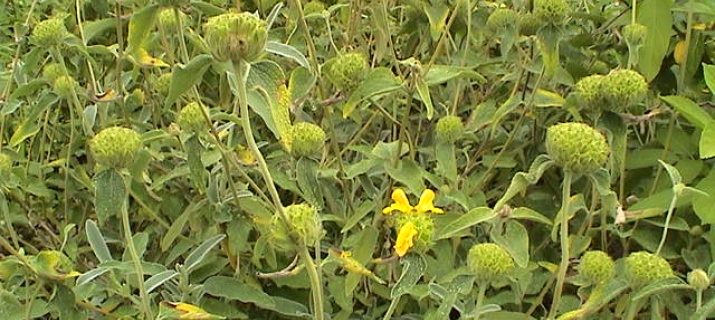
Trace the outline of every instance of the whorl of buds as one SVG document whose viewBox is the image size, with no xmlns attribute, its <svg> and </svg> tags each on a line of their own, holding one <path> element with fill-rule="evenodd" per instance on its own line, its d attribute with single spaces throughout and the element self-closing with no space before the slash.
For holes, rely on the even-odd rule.
<svg viewBox="0 0 715 320">
<path fill-rule="evenodd" d="M 460 117 L 451 115 L 441 118 L 437 123 L 436 128 L 436 132 L 437 136 L 440 140 L 452 143 L 456 141 L 461 138 L 465 131 L 463 122 Z"/>
<path fill-rule="evenodd" d="M 51 63 L 46 65 L 43 69 L 42 74 L 45 79 L 53 83 L 58 78 L 66 74 L 63 67 L 58 63 Z"/>
<path fill-rule="evenodd" d="M 643 44 L 647 35 L 648 28 L 646 26 L 639 24 L 630 24 L 622 27 L 622 34 L 628 45 L 633 46 L 638 46 Z"/>
<path fill-rule="evenodd" d="M 697 290 L 701 290 L 701 291 L 706 289 L 710 286 L 711 280 L 707 273 L 703 270 L 698 268 L 690 272 L 687 276 L 687 280 L 690 285 Z"/>
<path fill-rule="evenodd" d="M 546 149 L 548 154 L 556 163 L 560 167 L 575 174 L 588 174 L 593 172 L 602 167 L 608 158 L 609 151 L 609 147 L 604 136 L 598 131 L 586 124 L 582 123 L 561 123 L 548 128 L 546 136 Z"/>
<path fill-rule="evenodd" d="M 597 284 L 604 283 L 612 278 L 615 274 L 615 264 L 612 258 L 605 252 L 598 250 L 584 252 L 582 256 L 579 264 L 577 268 L 581 276 L 587 281 L 592 284 Z"/>
<path fill-rule="evenodd" d="M 515 266 L 514 260 L 511 256 L 505 249 L 498 245 L 493 243 L 482 243 L 473 246 L 468 252 L 467 261 L 467 266 L 470 272 L 476 276 L 477 281 L 484 281 L 489 282 L 497 280 L 512 271 Z"/>
<path fill-rule="evenodd" d="M 432 217 L 427 214 L 402 214 L 397 217 L 396 226 L 396 231 L 400 231 L 403 227 L 409 223 L 412 223 L 417 233 L 412 240 L 414 245 L 409 250 L 416 253 L 424 253 L 432 247 L 434 243 L 432 238 L 434 231 L 434 223 Z"/>
<path fill-rule="evenodd" d="M 560 25 L 564 23 L 571 12 L 571 7 L 567 0 L 534 0 L 534 6 L 533 13 L 537 18 L 547 24 L 556 25 Z"/>
<path fill-rule="evenodd" d="M 118 169 L 124 168 L 131 164 L 135 156 L 142 147 L 142 143 L 141 136 L 135 131 L 131 129 L 120 127 L 110 127 L 101 131 L 93 138 L 89 142 L 89 147 L 93 155 L 96 162 L 101 166 Z"/>
<path fill-rule="evenodd" d="M 250 62 L 255 61 L 265 50 L 267 39 L 267 26 L 265 21 L 252 14 L 245 12 L 240 13 L 230 12 L 210 18 L 204 25 L 204 30 L 205 40 L 218 60 L 225 61 L 229 60 L 235 62 L 243 61 Z"/>
<path fill-rule="evenodd" d="M 46 47 L 57 46 L 62 44 L 64 39 L 69 35 L 69 33 L 66 28 L 62 17 L 54 17 L 38 23 L 33 30 L 30 38 L 33 43 L 39 46 Z"/>
<path fill-rule="evenodd" d="M 527 12 L 519 15 L 518 17 L 517 24 L 518 34 L 525 36 L 531 36 L 536 34 L 539 29 L 542 25 L 542 21 L 538 18 L 531 12 Z"/>
<path fill-rule="evenodd" d="M 628 69 L 620 69 L 609 72 L 602 84 L 602 91 L 604 96 L 614 111 L 619 110 L 623 110 L 640 102 L 645 98 L 648 90 L 648 85 L 644 77 L 638 72 Z"/>
<path fill-rule="evenodd" d="M 201 109 L 205 108 L 200 104 L 196 102 L 191 102 L 182 108 L 178 115 L 177 122 L 182 129 L 183 130 L 193 133 L 198 133 L 203 131 L 207 128 L 206 123 L 203 116 L 204 110 Z"/>
<path fill-rule="evenodd" d="M 304 122 L 300 122 L 293 126 L 290 132 L 290 150 L 292 154 L 298 157 L 309 156 L 317 153 L 322 150 L 326 137 L 324 130 L 315 124 Z"/>
<path fill-rule="evenodd" d="M 629 284 L 633 288 L 639 288 L 641 287 L 659 280 L 673 276 L 673 272 L 670 266 L 666 260 L 656 255 L 643 251 L 631 253 L 625 260 L 625 277 Z"/>
<path fill-rule="evenodd" d="M 319 215 L 317 211 L 313 206 L 306 204 L 295 204 L 283 208 L 290 228 L 286 228 L 285 223 L 278 214 L 274 214 L 269 232 L 269 241 L 277 250 L 285 252 L 294 250 L 296 246 L 295 237 L 306 245 L 311 246 L 321 237 L 323 232 Z"/>
<path fill-rule="evenodd" d="M 581 78 L 576 84 L 576 91 L 580 100 L 580 101 L 585 109 L 600 111 L 604 106 L 605 102 L 605 98 L 602 90 L 602 86 L 605 79 L 605 75 L 595 74 Z"/>
<path fill-rule="evenodd" d="M 324 66 L 324 73 L 327 79 L 339 89 L 344 90 L 350 90 L 357 86 L 365 77 L 369 67 L 366 59 L 361 53 L 349 53 L 345 54 L 342 54 L 327 61 Z"/>
<path fill-rule="evenodd" d="M 53 89 L 55 93 L 62 98 L 66 100 L 70 100 L 74 96 L 77 85 L 75 79 L 68 75 L 61 75 L 54 80 L 53 85 Z"/>
<path fill-rule="evenodd" d="M 507 8 L 498 8 L 491 13 L 486 22 L 488 29 L 494 32 L 510 28 L 514 28 L 515 24 L 515 21 L 517 21 L 517 13 L 513 9 Z"/>
</svg>

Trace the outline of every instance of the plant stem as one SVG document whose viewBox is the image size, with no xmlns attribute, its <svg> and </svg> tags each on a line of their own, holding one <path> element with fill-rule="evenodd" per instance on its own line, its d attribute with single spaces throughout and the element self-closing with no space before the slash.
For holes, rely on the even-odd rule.
<svg viewBox="0 0 715 320">
<path fill-rule="evenodd" d="M 144 275 L 141 261 L 134 244 L 129 218 L 128 211 L 125 198 L 125 201 L 120 208 L 121 212 L 125 240 L 132 260 L 137 278 L 137 286 L 140 294 L 141 306 L 145 319 L 149 320 L 153 318 L 151 308 L 145 287 L 144 286 Z M 125 188 L 127 188 L 127 183 L 124 182 Z"/>
<path fill-rule="evenodd" d="M 253 153 L 257 160 L 258 166 L 275 207 L 277 213 L 289 231 L 293 229 L 289 223 L 278 193 L 264 157 L 260 151 L 253 135 L 250 120 L 247 98 L 246 82 L 250 68 L 250 63 L 243 61 L 233 64 L 233 76 L 229 75 L 230 81 L 234 81 L 238 92 L 238 111 L 235 107 L 233 112 L 238 112 L 240 116 L 242 128 L 249 150 Z M 299 240 L 299 253 L 304 262 L 310 279 L 312 295 L 314 306 L 314 319 L 319 320 L 323 320 L 322 281 L 321 283 L 317 267 L 312 259 L 304 242 Z"/>
<path fill-rule="evenodd" d="M 623 320 L 634 320 L 637 313 L 641 306 L 641 301 L 639 300 L 631 300 L 628 307 L 627 312 L 624 317 Z"/>
<path fill-rule="evenodd" d="M 673 212 L 675 208 L 678 196 L 676 189 L 676 186 L 674 186 L 673 194 L 667 214 L 663 231 L 660 242 L 654 255 L 659 255 L 661 250 L 664 245 L 666 240 L 670 222 L 672 218 Z"/>
<path fill-rule="evenodd" d="M 549 313 L 548 319 L 554 319 L 558 311 L 563 290 L 563 286 L 565 281 L 566 272 L 568 268 L 570 255 L 568 226 L 569 218 L 569 210 L 571 188 L 572 174 L 571 170 L 564 170 L 564 176 L 562 188 L 562 197 L 560 229 L 561 255 L 561 262 L 559 266 L 552 304 Z"/>
<path fill-rule="evenodd" d="M 486 291 L 489 286 L 489 283 L 482 283 L 480 282 L 478 286 L 478 293 L 474 318 L 474 320 L 479 320 L 481 315 L 481 311 L 480 310 L 483 304 Z"/>
</svg>

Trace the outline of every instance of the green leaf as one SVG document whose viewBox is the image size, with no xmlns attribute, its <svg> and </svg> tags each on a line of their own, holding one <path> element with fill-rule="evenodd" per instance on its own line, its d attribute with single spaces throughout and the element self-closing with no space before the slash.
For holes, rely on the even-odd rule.
<svg viewBox="0 0 715 320">
<path fill-rule="evenodd" d="M 10 147 L 16 147 L 22 142 L 38 133 L 40 129 L 39 125 L 38 125 L 40 117 L 49 106 L 54 104 L 58 100 L 57 96 L 51 94 L 43 95 L 22 122 L 15 131 L 10 138 L 9 143 Z"/>
<path fill-rule="evenodd" d="M 681 279 L 677 277 L 669 277 L 667 278 L 661 279 L 649 284 L 646 286 L 634 292 L 633 292 L 631 296 L 633 300 L 639 300 L 658 293 L 660 292 L 671 291 L 677 289 L 690 289 L 692 288 Z"/>
<path fill-rule="evenodd" d="M 276 138 L 280 138 L 280 132 L 276 126 L 272 113 L 273 108 L 278 104 L 279 94 L 278 87 L 285 82 L 285 75 L 281 67 L 273 61 L 262 61 L 253 64 L 252 63 L 247 80 L 248 97 L 247 98 L 251 110 L 260 116 Z M 236 87 L 230 89 L 237 95 Z"/>
<path fill-rule="evenodd" d="M 163 103 L 167 106 L 173 104 L 182 94 L 189 90 L 194 86 L 201 82 L 204 74 L 213 61 L 213 57 L 207 54 L 204 54 L 193 57 L 184 67 L 178 64 L 173 66 L 169 91 Z"/>
<path fill-rule="evenodd" d="M 41 276 L 54 280 L 64 280 L 68 278 L 80 276 L 79 272 L 71 270 L 71 262 L 68 257 L 59 251 L 51 250 L 44 250 L 29 259 L 29 265 Z"/>
<path fill-rule="evenodd" d="M 204 148 L 197 134 L 192 134 L 184 143 L 185 153 L 186 151 L 187 161 L 191 175 L 190 176 L 193 186 L 202 192 L 205 192 L 206 186 L 206 177 L 207 173 L 202 162 L 201 158 Z"/>
<path fill-rule="evenodd" d="M 136 54 L 139 50 L 143 49 L 144 45 L 148 39 L 150 34 L 153 29 L 156 18 L 158 15 L 160 7 L 158 4 L 152 4 L 141 9 L 133 13 L 129 23 L 127 42 L 127 52 L 131 54 Z"/>
<path fill-rule="evenodd" d="M 706 84 L 708 88 L 712 94 L 715 94 L 715 65 L 711 65 L 703 63 L 702 65 L 703 67 L 703 71 Z"/>
<path fill-rule="evenodd" d="M 668 51 L 671 36 L 673 35 L 673 18 L 671 11 L 673 4 L 673 0 L 644 0 L 638 2 L 637 15 L 637 22 L 647 27 L 648 31 L 643 45 L 638 52 L 638 70 L 649 82 L 653 80 L 659 72 L 664 58 Z"/>
<path fill-rule="evenodd" d="M 562 107 L 566 101 L 560 94 L 553 92 L 541 89 L 537 89 L 535 93 L 534 100 L 534 105 L 538 107 Z"/>
<path fill-rule="evenodd" d="M 398 162 L 396 167 L 394 167 L 389 163 L 385 162 L 385 170 L 391 178 L 406 186 L 408 190 L 415 192 L 421 192 L 424 188 L 423 178 L 424 170 L 413 161 L 408 159 L 403 159 Z"/>
<path fill-rule="evenodd" d="M 348 218 L 340 232 L 342 235 L 350 230 L 368 214 L 375 211 L 377 207 L 374 201 L 365 201 L 357 208 L 352 211 L 352 215 Z"/>
<path fill-rule="evenodd" d="M 111 270 L 111 269 L 103 267 L 98 267 L 94 269 L 92 269 L 84 273 L 77 278 L 75 286 L 79 287 L 80 286 L 85 284 L 106 273 Z"/>
<path fill-rule="evenodd" d="M 513 209 L 511 213 L 509 214 L 509 218 L 514 219 L 521 219 L 528 220 L 545 224 L 551 226 L 552 224 L 551 219 L 545 216 L 534 210 L 527 207 L 519 207 L 514 209 Z"/>
<path fill-rule="evenodd" d="M 705 127 L 701 134 L 699 144 L 699 149 L 700 159 L 705 159 L 715 157 L 715 121 L 710 121 Z"/>
<path fill-rule="evenodd" d="M 425 105 L 427 112 L 426 117 L 429 121 L 433 118 L 434 114 L 434 106 L 433 106 L 430 94 L 429 89 L 426 83 L 423 79 L 416 79 L 416 87 L 418 94 Z"/>
<path fill-rule="evenodd" d="M 423 7 L 423 11 L 427 16 L 429 22 L 430 28 L 430 34 L 432 41 L 437 41 L 441 34 L 445 29 L 450 10 L 444 3 L 430 4 L 425 3 Z"/>
<path fill-rule="evenodd" d="M 88 241 L 95 255 L 100 262 L 101 263 L 112 261 L 113 259 L 103 236 L 96 223 L 92 220 L 87 220 L 85 223 L 85 230 Z"/>
<path fill-rule="evenodd" d="M 318 164 L 315 160 L 307 158 L 300 158 L 296 164 L 296 178 L 298 186 L 302 193 L 305 200 L 312 205 L 318 208 L 322 208 L 325 206 L 320 183 L 318 179 Z"/>
<path fill-rule="evenodd" d="M 179 275 L 179 273 L 173 270 L 167 270 L 154 275 L 145 281 L 144 285 L 147 293 L 149 293 L 163 284 Z"/>
<path fill-rule="evenodd" d="M 91 41 L 95 36 L 99 35 L 104 32 L 116 27 L 117 19 L 113 17 L 98 20 L 90 21 L 83 24 L 84 40 L 86 41 L 85 45 Z"/>
<path fill-rule="evenodd" d="M 701 180 L 695 187 L 709 195 L 696 195 L 693 200 L 693 209 L 703 224 L 715 224 L 715 169 L 710 169 L 708 175 Z"/>
<path fill-rule="evenodd" d="M 289 82 L 288 89 L 290 93 L 290 97 L 291 101 L 301 100 L 301 99 L 305 98 L 315 84 L 317 78 L 312 74 L 311 74 L 309 69 L 300 67 L 294 69 L 291 73 Z"/>
<path fill-rule="evenodd" d="M 424 76 L 424 81 L 430 86 L 441 84 L 453 79 L 462 78 L 475 79 L 481 82 L 486 82 L 486 78 L 473 70 L 473 67 L 467 67 L 448 65 L 432 65 Z"/>
<path fill-rule="evenodd" d="M 366 77 L 354 91 L 343 106 L 342 112 L 343 118 L 348 118 L 356 108 L 358 104 L 367 99 L 374 96 L 395 91 L 402 87 L 402 82 L 394 75 L 390 69 L 384 67 L 380 67 L 372 70 L 370 74 Z"/>
<path fill-rule="evenodd" d="M 190 204 L 173 222 L 162 238 L 160 245 L 161 251 L 164 252 L 170 248 L 176 239 L 181 233 L 185 225 L 188 221 L 192 213 L 196 210 L 196 206 L 194 204 Z"/>
<path fill-rule="evenodd" d="M 657 160 L 666 170 L 670 177 L 671 181 L 673 185 L 674 186 L 682 183 L 682 178 L 680 174 L 676 168 L 669 164 L 661 160 Z"/>
<path fill-rule="evenodd" d="M 526 228 L 519 222 L 515 220 L 508 220 L 505 225 L 504 234 L 496 233 L 491 233 L 490 235 L 493 241 L 503 247 L 513 257 L 515 262 L 519 267 L 524 268 L 526 267 L 529 261 L 529 237 Z"/>
<path fill-rule="evenodd" d="M 203 260 L 210 250 L 221 242 L 225 238 L 225 234 L 218 234 L 206 240 L 193 251 L 187 257 L 184 264 L 185 272 L 189 273 L 194 268 Z"/>
<path fill-rule="evenodd" d="M 515 174 L 508 188 L 500 200 L 498 200 L 494 207 L 494 211 L 498 211 L 512 198 L 523 191 L 529 186 L 535 184 L 540 179 L 544 172 L 554 164 L 554 161 L 545 155 L 539 155 L 532 163 L 528 172 L 519 172 Z"/>
<path fill-rule="evenodd" d="M 10 320 L 20 320 L 27 319 L 25 312 L 25 308 L 20 302 L 17 296 L 16 296 L 2 288 L 0 288 L 0 318 Z"/>
<path fill-rule="evenodd" d="M 503 103 L 502 103 L 493 115 L 491 121 L 491 135 L 493 135 L 495 131 L 500 124 L 502 119 L 518 107 L 522 102 L 521 98 L 517 95 L 512 95 Z"/>
<path fill-rule="evenodd" d="M 708 124 L 713 122 L 713 118 L 702 108 L 688 98 L 680 96 L 670 95 L 672 96 L 661 96 L 660 99 L 664 101 L 680 113 L 691 123 L 700 129 L 704 129 Z"/>
<path fill-rule="evenodd" d="M 401 262 L 402 266 L 402 272 L 399 278 L 390 292 L 390 298 L 395 299 L 409 292 L 415 285 L 423 275 L 426 267 L 426 263 L 422 257 L 413 253 L 402 258 Z"/>
<path fill-rule="evenodd" d="M 254 287 L 244 283 L 239 282 L 237 279 L 223 276 L 215 276 L 206 280 L 203 285 L 203 290 L 210 295 L 221 297 L 231 300 L 236 300 L 245 303 L 252 303 L 261 308 L 274 310 L 276 307 L 276 302 L 273 297 Z"/>
<path fill-rule="evenodd" d="M 112 216 L 119 216 L 127 198 L 128 194 L 124 180 L 120 173 L 113 169 L 107 169 L 95 175 L 95 210 L 100 224 L 103 224 L 106 219 Z"/>
<path fill-rule="evenodd" d="M 442 175 L 452 184 L 456 184 L 458 177 L 458 172 L 455 153 L 455 147 L 453 143 L 437 143 L 435 146 L 435 155 L 438 165 L 436 171 Z"/>
<path fill-rule="evenodd" d="M 490 208 L 486 207 L 477 207 L 456 219 L 437 232 L 436 240 L 450 238 L 456 236 L 464 230 L 480 223 L 491 219 L 497 217 L 498 214 Z"/>
<path fill-rule="evenodd" d="M 357 236 L 358 240 L 352 251 L 352 257 L 364 266 L 365 265 L 372 260 L 372 255 L 375 249 L 377 243 L 378 233 L 373 227 L 365 227 Z M 353 272 L 349 272 L 345 278 L 344 294 L 348 297 L 353 297 L 353 294 L 363 276 Z"/>
<path fill-rule="evenodd" d="M 306 57 L 298 50 L 294 47 L 290 45 L 284 44 L 274 41 L 268 41 L 266 47 L 267 52 L 282 56 L 293 60 L 303 67 L 309 70 L 311 69 L 310 65 Z"/>
</svg>

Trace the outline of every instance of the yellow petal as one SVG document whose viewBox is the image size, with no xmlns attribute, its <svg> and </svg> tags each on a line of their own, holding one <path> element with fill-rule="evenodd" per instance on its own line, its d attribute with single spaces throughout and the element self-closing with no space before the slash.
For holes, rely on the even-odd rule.
<svg viewBox="0 0 715 320">
<path fill-rule="evenodd" d="M 434 207 L 433 202 L 435 197 L 435 193 L 430 189 L 425 189 L 421 195 L 419 202 L 415 209 L 419 213 L 425 213 L 430 212 L 436 214 L 441 214 L 445 212 L 442 209 Z"/>
<path fill-rule="evenodd" d="M 151 57 L 145 49 L 139 49 L 134 52 L 135 57 L 133 57 L 140 66 L 147 67 L 168 67 L 169 65 L 165 62 L 157 58 Z"/>
<path fill-rule="evenodd" d="M 688 50 L 686 42 L 681 40 L 676 45 L 674 49 L 674 54 L 673 52 L 675 62 L 678 64 L 682 64 L 685 60 L 686 57 L 688 53 Z"/>
<path fill-rule="evenodd" d="M 203 309 L 197 306 L 186 303 L 179 302 L 177 303 L 164 301 L 160 304 L 170 310 L 171 310 L 173 318 L 180 319 L 225 319 L 224 317 L 208 313 Z"/>
<path fill-rule="evenodd" d="M 382 212 L 385 214 L 390 214 L 394 211 L 398 211 L 408 215 L 414 209 L 410 204 L 406 194 L 405 194 L 404 190 L 398 188 L 393 191 L 391 197 L 394 203 L 388 207 L 384 208 Z"/>
<path fill-rule="evenodd" d="M 413 239 L 418 233 L 415 226 L 412 222 L 408 222 L 400 228 L 396 242 L 394 248 L 396 252 L 399 257 L 403 257 L 407 252 L 414 244 Z"/>
</svg>

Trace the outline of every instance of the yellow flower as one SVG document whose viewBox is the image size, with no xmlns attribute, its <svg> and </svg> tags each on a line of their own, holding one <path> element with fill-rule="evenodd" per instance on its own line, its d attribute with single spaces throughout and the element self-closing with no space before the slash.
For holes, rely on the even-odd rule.
<svg viewBox="0 0 715 320">
<path fill-rule="evenodd" d="M 414 209 L 419 213 L 423 213 L 430 212 L 434 214 L 442 214 L 445 212 L 441 209 L 433 206 L 433 201 L 435 197 L 435 193 L 430 189 L 425 189 L 422 193 L 420 197 L 418 205 Z"/>
<path fill-rule="evenodd" d="M 412 212 L 413 208 L 410 204 L 408 199 L 404 191 L 404 190 L 398 188 L 393 191 L 391 197 L 394 203 L 387 207 L 382 210 L 383 214 L 390 214 L 394 211 L 399 211 L 404 214 L 408 214 Z"/>
<path fill-rule="evenodd" d="M 399 257 L 403 257 L 407 252 L 414 244 L 413 239 L 418 233 L 415 226 L 412 222 L 408 222 L 400 228 L 396 242 L 394 248 L 396 252 Z"/>
<path fill-rule="evenodd" d="M 410 214 L 414 212 L 419 213 L 423 213 L 444 214 L 443 210 L 434 206 L 433 201 L 435 197 L 435 193 L 430 189 L 425 189 L 421 195 L 418 203 L 416 207 L 411 206 L 404 190 L 398 188 L 393 191 L 391 197 L 394 202 L 388 207 L 384 208 L 382 212 L 389 215 L 394 211 L 398 211 L 404 214 Z"/>
<path fill-rule="evenodd" d="M 164 301 L 161 302 L 160 311 L 167 315 L 170 315 L 171 318 L 180 319 L 225 319 L 225 317 L 220 316 L 208 313 L 200 307 L 196 306 L 186 303 L 178 302 L 179 303 Z"/>
</svg>

